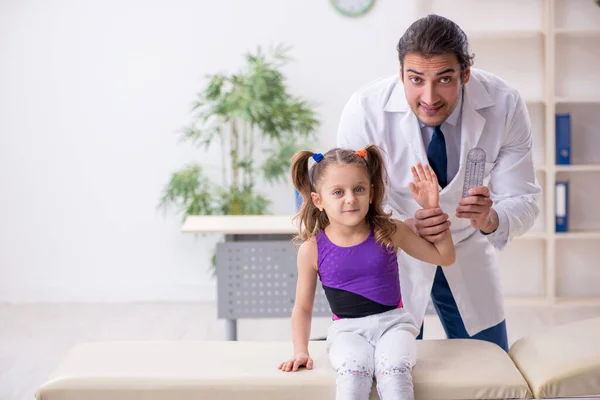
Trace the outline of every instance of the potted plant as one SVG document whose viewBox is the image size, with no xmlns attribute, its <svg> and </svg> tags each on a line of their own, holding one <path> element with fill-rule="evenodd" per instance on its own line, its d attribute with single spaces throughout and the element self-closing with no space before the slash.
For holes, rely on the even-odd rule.
<svg viewBox="0 0 600 400">
<path fill-rule="evenodd" d="M 181 139 L 194 143 L 205 152 L 211 151 L 214 142 L 218 141 L 222 160 L 220 174 L 211 173 L 208 166 L 200 162 L 190 164 L 173 173 L 162 194 L 159 207 L 164 208 L 173 207 L 185 217 L 192 215 L 259 215 L 267 213 L 271 202 L 256 186 L 263 179 L 272 185 L 286 179 L 292 156 L 302 142 L 314 139 L 315 131 L 319 124 L 316 113 L 306 100 L 292 95 L 287 88 L 282 68 L 290 59 L 287 55 L 289 49 L 280 45 L 265 55 L 260 48 L 253 54 L 245 54 L 245 66 L 237 72 L 229 74 L 221 73 L 208 75 L 206 87 L 199 93 L 192 109 L 192 122 L 181 133 Z"/>
<path fill-rule="evenodd" d="M 197 145 L 203 152 L 220 151 L 220 172 L 215 174 L 214 167 L 202 162 L 192 163 L 173 173 L 163 191 L 158 208 L 174 208 L 182 214 L 184 221 L 188 216 L 201 215 L 261 215 L 269 212 L 270 199 L 260 190 L 266 183 L 275 184 L 281 181 L 289 181 L 288 173 L 292 157 L 300 146 L 308 148 L 303 142 L 314 141 L 319 122 L 312 106 L 306 100 L 290 94 L 281 68 L 290 60 L 287 56 L 288 48 L 279 46 L 265 55 L 260 48 L 254 53 L 245 54 L 245 64 L 239 71 L 230 74 L 219 73 L 208 76 L 206 85 L 198 95 L 192 109 L 192 121 L 181 133 L 181 138 Z M 262 306 L 252 310 L 234 304 L 232 291 L 227 289 L 232 283 L 227 272 L 228 268 L 216 268 L 217 247 L 224 251 L 243 243 L 227 243 L 222 236 L 221 241 L 213 251 L 211 267 L 213 276 L 217 278 L 218 304 L 218 317 L 227 319 L 226 328 L 228 338 L 236 338 L 236 319 L 240 317 L 257 317 L 263 310 Z M 283 263 L 288 273 L 264 274 L 280 281 L 273 284 L 285 286 L 296 266 Z M 264 293 L 269 299 L 263 301 L 287 304 L 294 299 L 286 297 L 286 291 L 276 291 Z M 249 297 L 262 294 L 251 287 L 253 283 L 248 280 L 242 283 L 237 281 L 237 286 L 246 288 L 235 293 Z M 274 316 L 268 307 L 264 309 L 268 316 Z M 290 248 L 288 239 L 281 246 Z M 257 273 L 257 278 L 261 279 L 263 273 Z M 278 314 L 285 314 L 283 306 Z M 269 265 L 259 266 L 268 269 Z M 290 204 L 293 198 L 290 192 Z"/>
</svg>

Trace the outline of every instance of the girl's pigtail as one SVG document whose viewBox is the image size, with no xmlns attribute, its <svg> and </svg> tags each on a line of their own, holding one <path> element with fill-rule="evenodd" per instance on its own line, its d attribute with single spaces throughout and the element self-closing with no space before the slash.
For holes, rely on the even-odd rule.
<svg viewBox="0 0 600 400">
<path fill-rule="evenodd" d="M 303 198 L 302 206 L 294 218 L 297 223 L 298 230 L 299 232 L 294 241 L 306 241 L 311 237 L 315 229 L 317 217 L 319 211 L 314 205 L 312 201 L 311 194 L 313 190 L 313 186 L 310 178 L 308 165 L 309 159 L 315 156 L 314 152 L 306 151 L 299 151 L 293 157 L 291 165 L 291 173 L 293 185 Z"/>
</svg>

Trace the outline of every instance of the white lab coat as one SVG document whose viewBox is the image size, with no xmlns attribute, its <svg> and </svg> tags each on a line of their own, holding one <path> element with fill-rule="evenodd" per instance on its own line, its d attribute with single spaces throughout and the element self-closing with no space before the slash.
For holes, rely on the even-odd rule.
<svg viewBox="0 0 600 400">
<path fill-rule="evenodd" d="M 460 165 L 457 175 L 440 193 L 440 205 L 451 221 L 451 230 L 456 249 L 456 263 L 443 269 L 468 333 L 472 335 L 499 323 L 505 318 L 499 269 L 494 248 L 501 250 L 512 238 L 522 235 L 530 229 L 540 212 L 538 204 L 541 196 L 541 189 L 536 178 L 532 157 L 531 124 L 526 106 L 521 95 L 499 78 L 487 72 L 472 68 L 469 82 L 464 87 L 461 127 L 461 144 Z M 372 82 L 352 95 L 342 113 L 337 140 L 340 147 L 358 149 L 370 144 L 379 145 L 384 150 L 390 182 L 385 202 L 396 218 L 411 218 L 420 207 L 413 199 L 409 186 L 412 177 L 410 166 L 419 162 L 428 163 L 418 120 L 407 103 L 402 82 L 397 75 Z M 455 211 L 462 194 L 467 152 L 474 147 L 483 148 L 487 154 L 484 183 L 488 185 L 494 205 L 500 219 L 500 225 L 496 232 L 486 236 L 472 227 L 469 220 L 456 218 Z M 417 260 L 399 251 L 400 274 L 403 302 L 418 324 L 422 323 L 430 295 L 436 266 Z"/>
</svg>

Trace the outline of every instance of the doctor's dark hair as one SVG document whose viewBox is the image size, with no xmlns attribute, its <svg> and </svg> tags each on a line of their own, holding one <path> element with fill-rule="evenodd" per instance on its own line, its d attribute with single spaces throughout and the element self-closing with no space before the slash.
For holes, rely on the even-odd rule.
<svg viewBox="0 0 600 400">
<path fill-rule="evenodd" d="M 329 225 L 329 220 L 325 211 L 320 211 L 313 203 L 311 193 L 317 193 L 320 188 L 319 184 L 326 175 L 328 168 L 333 165 L 358 165 L 362 167 L 370 178 L 371 188 L 373 192 L 372 202 L 369 207 L 366 217 L 367 222 L 374 231 L 375 239 L 389 250 L 393 249 L 392 236 L 397 229 L 391 218 L 391 213 L 385 213 L 382 206 L 385 195 L 385 186 L 388 181 L 383 158 L 378 147 L 374 145 L 367 145 L 360 156 L 361 151 L 338 148 L 332 149 L 323 154 L 323 158 L 309 167 L 309 161 L 312 161 L 314 153 L 309 151 L 300 151 L 295 154 L 292 160 L 291 169 L 292 180 L 295 187 L 302 196 L 303 200 L 302 206 L 295 218 L 299 231 L 295 240 L 304 241 L 308 240 Z"/>
<path fill-rule="evenodd" d="M 444 17 L 434 14 L 430 14 L 414 22 L 406 31 L 399 41 L 397 47 L 400 65 L 403 66 L 404 59 L 407 53 L 412 52 L 420 53 L 425 57 L 440 55 L 451 52 L 455 55 L 461 67 L 461 77 L 463 77 L 466 69 L 473 64 L 474 55 L 469 54 L 468 38 L 462 29 L 454 22 Z"/>
</svg>

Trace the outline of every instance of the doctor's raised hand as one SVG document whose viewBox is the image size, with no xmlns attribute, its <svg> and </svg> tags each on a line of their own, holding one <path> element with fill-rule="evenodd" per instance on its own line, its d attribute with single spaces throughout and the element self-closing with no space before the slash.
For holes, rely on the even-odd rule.
<svg viewBox="0 0 600 400">
<path fill-rule="evenodd" d="M 456 216 L 459 218 L 466 218 L 470 219 L 471 225 L 475 228 L 487 233 L 493 233 L 498 227 L 499 223 L 498 216 L 495 210 L 492 209 L 493 202 L 490 198 L 490 192 L 487 186 L 479 186 L 469 189 L 468 196 L 460 199 L 456 211 Z"/>
</svg>

